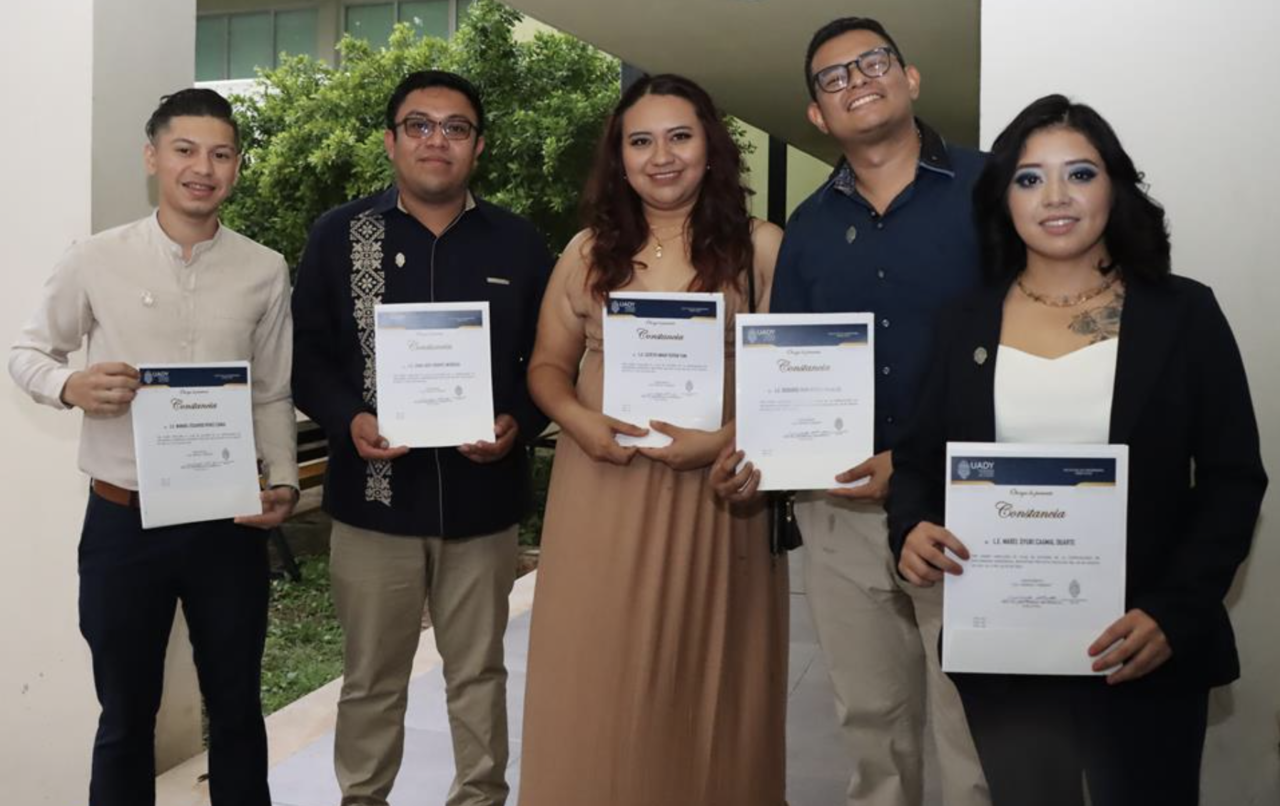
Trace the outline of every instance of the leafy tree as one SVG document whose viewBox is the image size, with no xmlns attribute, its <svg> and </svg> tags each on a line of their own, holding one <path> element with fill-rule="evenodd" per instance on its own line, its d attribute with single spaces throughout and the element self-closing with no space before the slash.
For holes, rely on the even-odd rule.
<svg viewBox="0 0 1280 806">
<path fill-rule="evenodd" d="M 262 71 L 260 92 L 233 98 L 245 134 L 243 171 L 238 189 L 223 209 L 224 220 L 235 229 L 280 251 L 296 267 L 311 224 L 325 210 L 389 186 L 393 174 L 383 148 L 384 107 L 396 84 L 411 71 L 434 68 L 452 70 L 469 78 L 479 88 L 486 106 L 486 148 L 471 186 L 479 195 L 531 218 L 547 236 L 551 249 L 558 251 L 577 229 L 577 201 L 604 121 L 619 96 L 619 62 L 566 34 L 539 33 L 529 42 L 516 42 L 512 32 L 521 15 L 493 0 L 477 0 L 452 39 L 418 38 L 409 25 L 398 25 L 385 49 L 348 36 L 339 44 L 340 67 L 305 57 L 289 58 L 276 69 Z"/>
</svg>

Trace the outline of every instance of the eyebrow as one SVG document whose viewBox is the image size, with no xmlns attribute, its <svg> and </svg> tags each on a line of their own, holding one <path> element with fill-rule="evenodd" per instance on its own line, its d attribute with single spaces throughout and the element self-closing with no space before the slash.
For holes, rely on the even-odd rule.
<svg viewBox="0 0 1280 806">
<path fill-rule="evenodd" d="M 407 120 L 413 118 L 422 118 L 430 120 L 438 120 L 428 113 L 415 110 L 411 110 L 405 113 L 404 119 Z M 443 118 L 437 119 L 442 122 L 453 121 L 462 121 L 470 123 L 471 119 L 462 113 L 450 113 Z"/>
<path fill-rule="evenodd" d="M 197 146 L 201 145 L 197 141 L 183 137 L 178 137 L 171 141 L 171 144 L 176 145 L 181 144 L 186 145 Z M 211 150 L 224 148 L 235 150 L 235 145 L 231 143 L 216 143 L 207 147 Z"/>
<path fill-rule="evenodd" d="M 682 124 L 663 131 L 670 133 L 685 131 L 693 131 L 693 126 Z M 648 130 L 635 130 L 637 131 L 628 132 L 626 136 L 631 137 L 641 135 L 652 135 L 652 132 Z"/>
<path fill-rule="evenodd" d="M 1063 164 L 1067 166 L 1087 165 L 1096 168 L 1100 166 L 1092 160 L 1085 157 L 1080 159 L 1070 160 Z M 1042 163 L 1022 163 L 1017 165 L 1015 170 L 1020 170 L 1032 168 L 1043 168 Z"/>
</svg>

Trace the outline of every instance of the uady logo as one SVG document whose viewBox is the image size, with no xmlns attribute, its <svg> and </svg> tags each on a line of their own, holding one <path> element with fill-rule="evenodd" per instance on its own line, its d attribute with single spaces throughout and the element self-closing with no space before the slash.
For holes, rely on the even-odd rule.
<svg viewBox="0 0 1280 806">
<path fill-rule="evenodd" d="M 968 481 L 971 477 L 982 480 L 994 480 L 996 473 L 995 461 L 989 460 L 960 458 L 955 465 L 955 476 L 962 481 Z"/>
</svg>

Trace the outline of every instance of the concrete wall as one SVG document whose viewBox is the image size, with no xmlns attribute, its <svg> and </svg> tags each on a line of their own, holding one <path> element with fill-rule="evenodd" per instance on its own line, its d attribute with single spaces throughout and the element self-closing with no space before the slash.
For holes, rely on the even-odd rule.
<svg viewBox="0 0 1280 806">
<path fill-rule="evenodd" d="M 1156 0 L 1077 0 L 1068 12 L 1023 0 L 987 0 L 983 3 L 981 140 L 985 147 L 1030 100 L 1058 91 L 1094 106 L 1112 123 L 1170 216 L 1176 272 L 1211 284 L 1229 318 L 1244 355 L 1264 443 L 1264 459 L 1273 478 L 1280 478 L 1280 362 L 1276 362 L 1280 292 L 1274 238 L 1280 168 L 1272 153 L 1280 119 L 1272 85 L 1280 73 L 1280 52 L 1273 43 L 1280 32 L 1280 4 L 1258 0 L 1225 0 L 1212 6 Z M 1275 580 L 1280 573 L 1280 498 L 1273 490 L 1267 500 L 1251 557 L 1229 599 L 1243 661 L 1243 679 L 1214 693 L 1204 769 L 1204 804 L 1240 806 L 1280 803 L 1280 761 L 1277 744 L 1280 715 L 1280 648 L 1276 624 L 1278 608 Z"/>
<path fill-rule="evenodd" d="M 0 265 L 4 266 L 5 292 L 0 298 L 0 341 L 6 348 L 33 310 L 52 265 L 71 242 L 100 228 L 143 215 L 150 207 L 141 161 L 141 125 L 161 93 L 192 81 L 194 0 L 148 3 L 143 0 L 66 0 L 53 14 L 45 4 L 28 1 L 6 4 L 11 39 L 0 54 L 0 102 L 6 110 L 6 125 L 0 128 L 0 149 L 11 156 L 5 175 L 9 190 L 0 200 Z M 0 568 L 0 612 L 5 614 L 6 661 L 0 668 L 0 777 L 10 803 L 59 804 L 84 802 L 87 791 L 89 756 L 98 710 L 93 692 L 88 653 L 78 632 L 76 548 L 86 494 L 86 480 L 75 467 L 79 416 L 38 407 L 8 382 L 0 382 L 0 430 L 9 460 L 0 467 L 8 560 Z M 199 748 L 199 721 L 190 662 L 174 654 L 172 694 L 161 731 L 177 754 Z"/>
</svg>

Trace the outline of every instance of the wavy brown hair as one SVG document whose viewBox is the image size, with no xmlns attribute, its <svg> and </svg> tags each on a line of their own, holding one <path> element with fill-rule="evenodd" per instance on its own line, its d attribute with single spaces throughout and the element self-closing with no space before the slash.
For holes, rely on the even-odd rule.
<svg viewBox="0 0 1280 806">
<path fill-rule="evenodd" d="M 731 286 L 738 288 L 743 273 L 751 270 L 753 259 L 750 217 L 746 209 L 749 190 L 741 183 L 742 155 L 708 93 L 689 79 L 670 74 L 641 77 L 624 92 L 606 124 L 583 196 L 582 215 L 584 225 L 592 234 L 588 280 L 593 293 L 601 298 L 630 282 L 637 267 L 647 266 L 636 258 L 651 233 L 640 198 L 627 181 L 621 157 L 624 113 L 647 94 L 681 97 L 691 103 L 706 135 L 708 167 L 688 222 L 691 261 L 697 273 L 688 290 L 712 292 Z"/>
</svg>

